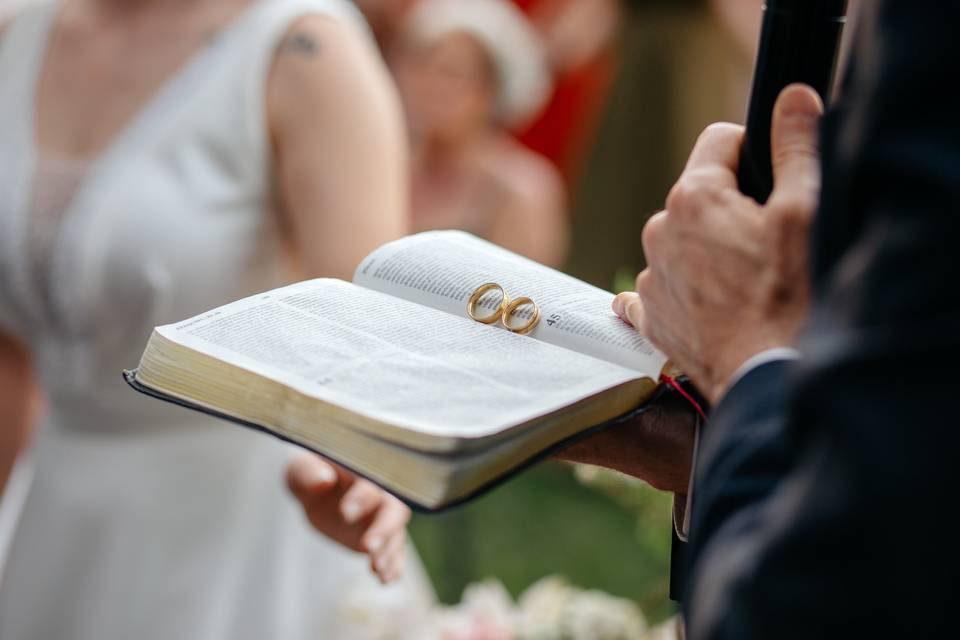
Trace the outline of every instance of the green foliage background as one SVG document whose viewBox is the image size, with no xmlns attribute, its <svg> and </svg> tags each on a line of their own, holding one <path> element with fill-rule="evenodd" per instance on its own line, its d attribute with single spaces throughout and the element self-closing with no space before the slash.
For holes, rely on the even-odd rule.
<svg viewBox="0 0 960 640">
<path fill-rule="evenodd" d="M 637 601 L 651 622 L 659 622 L 676 612 L 667 596 L 671 531 L 671 497 L 660 493 L 639 482 L 610 472 L 587 473 L 591 478 L 587 483 L 576 477 L 573 466 L 552 462 L 537 466 L 481 498 L 447 513 L 436 515 L 415 515 L 411 525 L 412 536 L 443 603 L 458 603 L 465 585 L 491 577 L 498 578 L 515 597 L 543 576 L 561 575 L 578 587 L 601 590 Z"/>
</svg>

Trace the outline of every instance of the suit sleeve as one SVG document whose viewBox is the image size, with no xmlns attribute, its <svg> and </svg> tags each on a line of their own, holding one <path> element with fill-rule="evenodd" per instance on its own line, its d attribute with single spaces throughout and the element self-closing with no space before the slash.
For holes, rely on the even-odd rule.
<svg viewBox="0 0 960 640">
<path fill-rule="evenodd" d="M 824 146 L 824 194 L 815 235 L 816 304 L 801 346 L 805 359 L 778 372 L 760 369 L 741 381 L 718 408 L 706 434 L 697 476 L 686 609 L 690 639 L 869 637 L 942 637 L 959 605 L 955 583 L 960 571 L 952 506 L 959 481 L 960 430 L 956 404 L 960 385 L 960 96 L 960 48 L 953 30 L 960 17 L 960 2 L 876 1 L 870 6 L 846 109 L 831 117 Z"/>
</svg>

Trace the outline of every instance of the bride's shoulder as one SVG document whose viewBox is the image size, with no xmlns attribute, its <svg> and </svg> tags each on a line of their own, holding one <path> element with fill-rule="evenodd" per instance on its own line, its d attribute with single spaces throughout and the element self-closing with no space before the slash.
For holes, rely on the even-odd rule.
<svg viewBox="0 0 960 640">
<path fill-rule="evenodd" d="M 285 129 L 298 137 L 307 131 L 334 128 L 358 131 L 366 125 L 364 117 L 372 114 L 401 122 L 399 102 L 387 69 L 369 33 L 359 24 L 339 16 L 314 13 L 295 18 L 280 39 L 268 78 L 266 99 L 270 129 L 274 134 Z"/>
<path fill-rule="evenodd" d="M 2 44 L 8 31 L 10 26 L 18 16 L 24 12 L 22 8 L 18 10 L 16 9 L 12 11 L 4 9 L 5 10 L 0 10 L 0 44 Z"/>
</svg>

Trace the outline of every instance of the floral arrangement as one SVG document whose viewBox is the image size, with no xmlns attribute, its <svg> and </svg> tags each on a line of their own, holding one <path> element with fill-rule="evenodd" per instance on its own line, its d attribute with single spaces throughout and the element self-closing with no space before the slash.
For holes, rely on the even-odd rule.
<svg viewBox="0 0 960 640">
<path fill-rule="evenodd" d="M 634 602 L 594 590 L 579 589 L 558 577 L 547 577 L 528 588 L 515 602 L 500 582 L 491 580 L 471 585 L 465 590 L 461 603 L 454 606 L 436 606 L 423 613 L 417 621 L 395 616 L 374 615 L 357 601 L 352 611 L 360 637 L 369 640 L 672 640 L 677 638 L 674 620 L 651 632 L 642 612 Z"/>
<path fill-rule="evenodd" d="M 350 640 L 677 640 L 681 637 L 676 617 L 651 630 L 642 609 L 632 600 L 616 597 L 599 590 L 581 589 L 558 576 L 543 578 L 528 588 L 515 600 L 499 580 L 491 579 L 470 585 L 464 591 L 460 603 L 450 606 L 427 603 L 417 608 L 399 604 L 392 609 L 363 589 L 346 595 L 345 610 L 353 625 Z M 638 539 L 648 546 L 669 544 L 669 537 L 662 534 L 670 528 L 670 498 L 651 489 L 641 481 L 616 472 L 586 465 L 574 465 L 574 474 L 579 482 L 607 496 L 636 517 Z M 666 545 L 662 553 L 669 553 Z"/>
</svg>

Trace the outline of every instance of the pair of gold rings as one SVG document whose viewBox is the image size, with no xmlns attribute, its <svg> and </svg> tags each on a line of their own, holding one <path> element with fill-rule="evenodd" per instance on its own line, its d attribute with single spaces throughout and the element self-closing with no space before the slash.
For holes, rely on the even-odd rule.
<svg viewBox="0 0 960 640">
<path fill-rule="evenodd" d="M 485 324 L 494 324 L 500 320 L 503 327 L 516 334 L 525 335 L 533 331 L 540 319 L 540 310 L 538 306 L 531 298 L 524 296 L 511 300 L 502 287 L 496 283 L 486 283 L 477 288 L 471 295 L 468 301 L 467 308 L 468 315 L 475 321 Z M 484 295 L 493 291 L 499 291 L 501 295 L 501 302 L 494 312 L 485 316 L 480 316 L 477 311 L 478 304 Z M 513 326 L 511 319 L 521 307 L 532 306 L 532 313 L 527 322 L 519 326 Z"/>
</svg>

